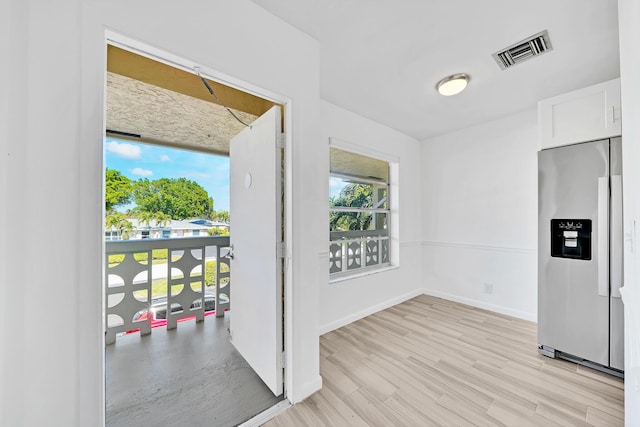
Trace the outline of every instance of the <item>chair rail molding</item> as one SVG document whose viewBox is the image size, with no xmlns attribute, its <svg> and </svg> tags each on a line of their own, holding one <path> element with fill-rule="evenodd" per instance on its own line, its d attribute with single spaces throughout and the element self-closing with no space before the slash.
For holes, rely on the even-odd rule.
<svg viewBox="0 0 640 427">
<path fill-rule="evenodd" d="M 518 253 L 536 255 L 537 249 L 491 245 L 484 245 L 468 243 L 451 242 L 435 241 L 423 240 L 421 245 L 425 246 L 446 247 L 470 249 L 488 251 L 501 252 Z"/>
</svg>

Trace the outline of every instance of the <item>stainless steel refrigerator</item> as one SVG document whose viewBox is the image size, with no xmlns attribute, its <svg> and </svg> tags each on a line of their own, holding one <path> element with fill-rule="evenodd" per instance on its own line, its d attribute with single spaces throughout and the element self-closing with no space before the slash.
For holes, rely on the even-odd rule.
<svg viewBox="0 0 640 427">
<path fill-rule="evenodd" d="M 619 376 L 623 376 L 623 307 L 619 290 L 623 284 L 622 185 L 621 138 L 612 138 L 539 151 L 538 156 L 539 175 L 538 226 L 538 332 L 539 352 L 545 356 L 562 358 Z"/>
</svg>

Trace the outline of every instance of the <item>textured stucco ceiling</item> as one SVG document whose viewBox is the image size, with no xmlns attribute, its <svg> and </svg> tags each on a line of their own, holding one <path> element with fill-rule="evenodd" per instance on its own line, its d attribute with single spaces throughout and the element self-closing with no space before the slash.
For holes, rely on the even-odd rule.
<svg viewBox="0 0 640 427">
<path fill-rule="evenodd" d="M 203 150 L 228 155 L 230 139 L 246 127 L 227 112 L 226 106 L 245 123 L 249 124 L 276 104 L 271 101 L 210 79 L 205 80 L 216 96 L 211 94 L 200 78 L 194 72 L 176 68 L 152 58 L 112 45 L 107 46 L 107 133 L 111 136 L 160 144 Z M 139 136 L 123 136 L 122 132 Z"/>
<path fill-rule="evenodd" d="M 199 99 L 110 72 L 107 72 L 107 130 L 122 132 L 139 135 L 141 141 L 145 141 L 208 151 L 228 155 L 230 139 L 246 127 L 234 119 L 223 106 Z M 251 123 L 258 117 L 234 109 L 234 113 L 246 123 Z"/>
<path fill-rule="evenodd" d="M 388 162 L 376 159 L 366 156 L 346 151 L 331 146 L 330 151 L 330 173 L 345 176 L 357 177 L 369 179 L 378 179 L 388 183 L 389 175 L 389 166 Z"/>
</svg>

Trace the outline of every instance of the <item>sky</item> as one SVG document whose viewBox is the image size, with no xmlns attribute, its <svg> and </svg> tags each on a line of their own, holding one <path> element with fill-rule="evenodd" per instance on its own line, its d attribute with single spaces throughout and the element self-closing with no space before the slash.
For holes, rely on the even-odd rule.
<svg viewBox="0 0 640 427">
<path fill-rule="evenodd" d="M 214 211 L 224 210 L 229 211 L 229 158 L 210 154 L 120 140 L 113 138 L 107 138 L 105 142 L 106 167 L 118 170 L 127 177 L 133 180 L 144 178 L 151 180 L 162 178 L 178 178 L 182 177 L 196 182 L 203 187 L 214 200 Z M 131 206 L 119 208 L 124 211 Z"/>
<path fill-rule="evenodd" d="M 339 197 L 340 193 L 340 192 L 344 186 L 348 183 L 347 181 L 337 177 L 330 177 L 330 197 Z"/>
<path fill-rule="evenodd" d="M 105 142 L 106 162 L 106 167 L 118 170 L 127 177 L 133 180 L 144 178 L 152 180 L 162 178 L 178 178 L 183 177 L 196 182 L 202 186 L 214 200 L 214 207 L 215 211 L 224 210 L 229 211 L 229 158 L 210 154 L 121 140 L 114 138 L 107 138 Z M 344 180 L 336 177 L 330 177 L 330 197 L 338 197 L 342 188 L 348 183 Z M 118 208 L 123 211 L 134 206 L 130 205 Z"/>
</svg>

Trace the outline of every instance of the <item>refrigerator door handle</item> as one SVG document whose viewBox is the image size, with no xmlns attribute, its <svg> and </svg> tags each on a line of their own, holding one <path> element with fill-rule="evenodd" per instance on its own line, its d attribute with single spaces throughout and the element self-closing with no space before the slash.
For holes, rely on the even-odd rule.
<svg viewBox="0 0 640 427">
<path fill-rule="evenodd" d="M 598 210 L 597 233 L 598 245 L 597 249 L 598 269 L 598 295 L 603 296 L 609 296 L 609 218 L 609 177 L 598 177 Z"/>
<path fill-rule="evenodd" d="M 622 194 L 622 179 L 621 175 L 611 175 L 611 221 L 610 225 L 611 239 L 610 261 L 611 277 L 611 297 L 621 298 L 619 289 L 623 286 L 623 250 L 624 246 L 623 239 L 623 225 L 622 221 L 623 217 Z"/>
</svg>

